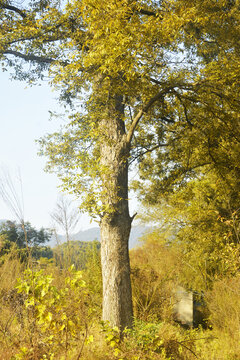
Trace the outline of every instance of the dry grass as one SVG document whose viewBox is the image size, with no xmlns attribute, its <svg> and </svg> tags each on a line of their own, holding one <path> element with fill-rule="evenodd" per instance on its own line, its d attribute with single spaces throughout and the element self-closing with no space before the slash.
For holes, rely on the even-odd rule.
<svg viewBox="0 0 240 360">
<path fill-rule="evenodd" d="M 72 343 L 72 348 L 67 353 L 63 348 L 59 347 L 52 360 L 140 360 L 240 360 L 240 277 L 224 279 L 215 283 L 213 289 L 207 294 L 206 298 L 213 330 L 204 330 L 198 329 L 186 331 L 173 323 L 169 315 L 164 315 L 164 305 L 168 310 L 168 302 L 157 301 L 159 294 L 167 294 L 169 286 L 161 267 L 157 268 L 158 259 L 153 245 L 149 246 L 147 253 L 148 257 L 146 261 L 146 252 L 137 251 L 132 259 L 133 264 L 138 265 L 138 270 L 135 274 L 134 285 L 137 289 L 139 298 L 145 301 L 149 295 L 149 306 L 144 315 L 148 319 L 136 321 L 135 328 L 126 335 L 123 341 L 120 341 L 119 334 L 112 329 L 102 328 L 98 315 L 91 321 L 84 344 L 83 340 L 85 335 L 79 334 L 79 341 L 75 337 Z M 0 360 L 39 360 L 44 359 L 43 355 L 46 351 L 43 343 L 41 346 L 41 333 L 32 330 L 33 323 L 26 318 L 27 312 L 23 310 L 24 299 L 18 294 L 14 288 L 16 284 L 17 278 L 21 278 L 24 267 L 13 253 L 8 255 L 0 268 L 0 289 L 1 294 L 0 303 Z M 53 264 L 48 264 L 44 270 L 45 275 L 53 274 L 54 284 L 57 288 L 63 288 L 68 271 L 60 269 Z M 99 280 L 99 275 L 89 280 L 90 287 Z M 24 346 L 28 348 L 27 354 L 18 355 Z M 149 322 L 149 318 L 154 318 L 154 313 L 158 322 Z M 162 248 L 162 259 L 167 255 Z M 93 294 L 93 298 L 99 299 L 99 288 L 97 296 Z M 32 356 L 30 350 L 31 346 L 34 346 Z M 81 318 L 81 311 L 75 309 Z M 57 334 L 53 341 L 58 342 Z M 141 286 L 144 278 L 145 286 Z M 85 276 L 90 276 L 87 270 Z M 71 309 L 75 305 L 71 303 Z M 160 320 L 161 316 L 165 321 Z"/>
</svg>

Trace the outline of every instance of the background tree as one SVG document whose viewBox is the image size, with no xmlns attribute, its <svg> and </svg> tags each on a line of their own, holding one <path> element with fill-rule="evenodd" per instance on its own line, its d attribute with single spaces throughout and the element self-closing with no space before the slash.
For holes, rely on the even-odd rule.
<svg viewBox="0 0 240 360">
<path fill-rule="evenodd" d="M 18 224 L 15 222 L 9 221 L 5 221 L 0 227 L 0 235 L 3 240 L 1 244 L 1 255 L 8 253 L 14 244 L 20 250 L 19 254 L 21 258 L 26 258 L 25 250 L 27 250 L 27 255 L 31 254 L 34 258 L 44 257 L 52 257 L 52 253 L 48 248 L 43 249 L 42 246 L 49 241 L 51 236 L 51 232 L 43 228 L 37 230 L 28 222 L 24 222 L 24 230 L 22 224 Z M 27 248 L 25 240 L 26 233 L 28 240 L 28 248 Z"/>
<path fill-rule="evenodd" d="M 161 234 L 165 233 L 160 224 L 165 220 L 165 228 L 175 229 L 173 231 L 168 231 L 167 236 L 168 242 L 172 248 L 176 248 L 180 253 L 179 258 L 181 261 L 181 270 L 178 276 L 178 281 L 187 288 L 199 291 L 205 291 L 211 288 L 216 279 L 226 276 L 235 276 L 239 271 L 239 244 L 238 237 L 239 225 L 238 212 L 230 213 L 228 200 L 222 190 L 223 190 L 216 177 L 212 177 L 210 182 L 209 176 L 199 180 L 195 180 L 189 183 L 187 187 L 175 193 L 161 199 L 156 206 L 147 207 L 148 214 L 145 221 L 153 220 L 155 215 L 156 220 L 155 224 Z M 225 212 L 225 216 L 219 215 Z"/>
<path fill-rule="evenodd" d="M 18 171 L 16 184 L 15 185 L 10 174 L 8 170 L 2 168 L 0 182 L 0 195 L 5 204 L 7 205 L 14 216 L 21 225 L 24 235 L 25 241 L 25 245 L 30 259 L 30 251 L 28 242 L 27 231 L 25 225 L 24 208 L 23 191 L 22 180 L 20 170 Z"/>
<path fill-rule="evenodd" d="M 80 218 L 79 209 L 75 208 L 73 208 L 72 201 L 70 201 L 67 197 L 62 195 L 58 200 L 55 208 L 51 215 L 52 220 L 64 231 L 64 234 L 66 238 L 67 246 L 67 263 L 69 267 L 70 265 L 70 257 L 71 259 L 70 245 L 71 235 L 78 223 Z"/>
<path fill-rule="evenodd" d="M 42 70 L 49 68 L 53 86 L 61 89 L 61 100 L 76 106 L 65 129 L 41 140 L 43 153 L 49 156 L 48 170 L 55 169 L 63 182 L 63 187 L 82 198 L 82 207 L 93 216 L 100 216 L 103 284 L 103 319 L 122 328 L 132 324 L 132 309 L 128 241 L 132 220 L 128 207 L 128 176 L 129 164 L 139 158 L 143 178 L 148 178 L 161 189 L 164 172 L 168 179 L 183 183 L 196 167 L 206 165 L 206 158 L 198 156 L 197 147 L 191 146 L 197 143 L 201 153 L 208 153 L 209 146 L 204 137 L 199 137 L 200 129 L 209 131 L 209 120 L 217 126 L 238 118 L 239 103 L 235 95 L 239 85 L 239 70 L 237 66 L 239 29 L 238 24 L 239 9 L 237 3 L 221 1 L 213 6 L 212 1 L 167 1 L 163 2 L 131 1 L 83 0 L 69 2 L 65 5 L 57 1 L 31 2 L 23 9 L 1 1 L 1 39 L 0 48 L 3 63 L 15 67 L 17 77 L 33 82 L 43 75 Z M 23 61 L 31 62 L 33 66 L 29 69 L 21 65 Z M 228 71 L 222 76 L 227 63 Z"/>
<path fill-rule="evenodd" d="M 51 212 L 51 217 L 56 224 L 60 226 L 63 231 L 65 232 L 67 243 L 69 243 L 71 234 L 74 230 L 76 227 L 78 223 L 80 218 L 78 217 L 80 216 L 79 211 L 77 208 L 73 208 L 72 203 L 73 202 L 68 199 L 64 195 L 60 196 L 56 204 L 56 206 L 52 213 Z"/>
</svg>

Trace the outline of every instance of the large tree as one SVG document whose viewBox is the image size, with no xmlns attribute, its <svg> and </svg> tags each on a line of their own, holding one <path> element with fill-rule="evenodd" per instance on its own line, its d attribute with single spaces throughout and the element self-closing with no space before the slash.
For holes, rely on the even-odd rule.
<svg viewBox="0 0 240 360">
<path fill-rule="evenodd" d="M 64 188 L 78 195 L 82 201 L 82 209 L 100 218 L 102 271 L 103 275 L 103 319 L 122 328 L 132 324 L 132 308 L 128 243 L 132 220 L 128 207 L 128 177 L 129 165 L 136 159 L 142 159 L 151 154 L 151 159 L 159 158 L 160 154 L 165 156 L 164 165 L 168 164 L 168 171 L 172 171 L 174 155 L 178 161 L 179 154 L 173 149 L 179 138 L 190 132 L 199 121 L 204 125 L 208 120 L 204 111 L 214 104 L 214 111 L 222 108 L 222 98 L 230 101 L 229 86 L 226 90 L 221 87 L 228 81 L 222 74 L 222 65 L 232 51 L 232 60 L 229 66 L 233 68 L 231 83 L 240 84 L 236 76 L 237 70 L 234 60 L 237 54 L 231 39 L 238 34 L 237 18 L 239 13 L 238 4 L 228 1 L 206 1 L 190 1 L 100 0 L 54 1 L 42 0 L 29 2 L 26 8 L 18 7 L 9 1 L 0 0 L 0 52 L 3 66 L 9 65 L 16 69 L 14 77 L 34 82 L 48 70 L 51 84 L 61 91 L 60 99 L 70 105 L 72 109 L 68 124 L 57 133 L 47 136 L 41 140 L 43 154 L 49 155 L 48 170 L 55 170 L 62 180 Z M 190 169 L 191 151 L 183 155 L 185 162 L 180 174 L 186 174 Z M 166 150 L 169 146 L 172 151 L 169 157 Z M 227 36 L 229 28 L 232 32 L 232 37 Z M 200 160 L 195 166 L 203 165 Z"/>
</svg>

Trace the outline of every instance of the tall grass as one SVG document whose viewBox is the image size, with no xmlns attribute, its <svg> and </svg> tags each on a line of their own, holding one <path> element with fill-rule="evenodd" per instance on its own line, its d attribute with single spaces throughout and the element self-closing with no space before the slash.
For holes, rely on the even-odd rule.
<svg viewBox="0 0 240 360">
<path fill-rule="evenodd" d="M 163 261 L 167 250 L 160 247 L 158 255 L 155 246 L 152 242 L 148 247 L 148 251 L 140 250 L 131 253 L 134 296 L 138 295 L 138 301 L 134 297 L 135 319 L 134 328 L 127 331 L 123 340 L 117 329 L 111 329 L 106 323 L 102 324 L 100 320 L 101 310 L 101 270 L 98 251 L 91 250 L 82 272 L 60 268 L 53 263 L 45 261 L 44 268 L 40 269 L 41 263 L 35 264 L 33 268 L 26 273 L 23 265 L 19 260 L 14 250 L 6 256 L 0 267 L 0 360 L 6 360 L 121 360 L 236 360 L 240 360 L 240 277 L 225 278 L 215 283 L 211 291 L 206 294 L 206 302 L 210 313 L 208 322 L 211 328 L 206 330 L 200 329 L 193 329 L 185 330 L 173 322 L 170 313 L 171 307 L 167 298 L 171 282 L 171 277 L 175 274 L 174 259 L 170 257 L 163 267 Z M 137 303 L 141 298 L 142 304 Z"/>
</svg>

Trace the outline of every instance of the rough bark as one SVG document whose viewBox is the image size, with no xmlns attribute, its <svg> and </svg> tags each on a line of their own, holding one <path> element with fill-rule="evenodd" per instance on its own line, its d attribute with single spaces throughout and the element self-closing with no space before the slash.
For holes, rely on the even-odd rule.
<svg viewBox="0 0 240 360">
<path fill-rule="evenodd" d="M 131 227 L 131 219 L 129 214 L 128 201 L 128 162 L 129 148 L 127 144 L 123 118 L 124 108 L 121 96 L 116 96 L 114 103 L 109 110 L 113 110 L 109 113 L 110 118 L 103 120 L 101 125 L 106 138 L 101 147 L 101 164 L 107 169 L 102 178 L 105 194 L 103 202 L 105 206 L 109 206 L 111 210 L 103 215 L 100 226 L 101 230 L 101 253 L 103 286 L 103 321 L 109 321 L 111 326 L 117 326 L 122 330 L 126 327 L 131 327 L 133 318 L 129 255 L 128 243 Z"/>
</svg>

